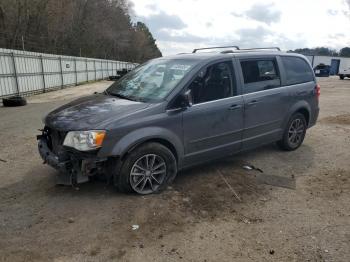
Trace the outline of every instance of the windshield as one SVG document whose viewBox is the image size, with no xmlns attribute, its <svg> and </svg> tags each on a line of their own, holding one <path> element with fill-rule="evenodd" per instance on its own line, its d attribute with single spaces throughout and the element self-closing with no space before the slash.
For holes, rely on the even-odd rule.
<svg viewBox="0 0 350 262">
<path fill-rule="evenodd" d="M 146 63 L 136 68 L 121 79 L 113 84 L 106 90 L 108 94 L 132 100 L 146 102 L 155 102 L 164 99 L 192 68 L 196 64 L 196 60 L 172 59 L 157 59 Z"/>
</svg>

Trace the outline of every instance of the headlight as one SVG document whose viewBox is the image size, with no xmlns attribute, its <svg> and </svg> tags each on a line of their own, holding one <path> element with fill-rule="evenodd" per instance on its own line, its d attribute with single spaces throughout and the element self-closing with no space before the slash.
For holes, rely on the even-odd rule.
<svg viewBox="0 0 350 262">
<path fill-rule="evenodd" d="M 104 139 L 105 137 L 105 131 L 99 131 L 96 130 L 92 131 L 74 131 L 68 132 L 68 133 L 65 138 L 63 145 L 65 146 L 74 148 L 80 151 L 87 151 L 96 149 L 101 147 Z"/>
</svg>

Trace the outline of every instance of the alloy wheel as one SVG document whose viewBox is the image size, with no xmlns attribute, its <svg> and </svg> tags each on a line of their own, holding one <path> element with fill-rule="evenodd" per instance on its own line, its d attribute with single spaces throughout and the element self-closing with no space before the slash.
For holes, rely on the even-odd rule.
<svg viewBox="0 0 350 262">
<path fill-rule="evenodd" d="M 131 169 L 130 174 L 130 184 L 134 191 L 140 194 L 149 194 L 155 192 L 161 186 L 165 179 L 167 170 L 166 164 L 164 160 L 161 156 L 154 154 L 146 154 L 135 161 Z"/>
<path fill-rule="evenodd" d="M 301 142 L 302 141 L 305 130 L 304 122 L 299 118 L 295 118 L 297 119 L 294 119 L 290 126 L 288 133 L 288 141 L 292 147 L 297 147 Z"/>
</svg>

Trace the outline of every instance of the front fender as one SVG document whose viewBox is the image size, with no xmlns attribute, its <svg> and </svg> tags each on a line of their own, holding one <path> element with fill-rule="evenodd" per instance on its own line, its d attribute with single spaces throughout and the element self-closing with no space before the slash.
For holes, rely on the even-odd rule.
<svg viewBox="0 0 350 262">
<path fill-rule="evenodd" d="M 109 149 L 100 151 L 100 156 L 106 157 L 111 156 L 122 156 L 130 150 L 136 146 L 143 143 L 153 139 L 159 139 L 164 140 L 173 145 L 176 151 L 178 159 L 179 165 L 181 164 L 183 158 L 184 152 L 183 145 L 180 138 L 176 134 L 172 132 L 167 129 L 160 127 L 146 127 L 144 128 L 138 129 L 129 133 L 118 140 L 114 145 L 109 147 Z"/>
</svg>

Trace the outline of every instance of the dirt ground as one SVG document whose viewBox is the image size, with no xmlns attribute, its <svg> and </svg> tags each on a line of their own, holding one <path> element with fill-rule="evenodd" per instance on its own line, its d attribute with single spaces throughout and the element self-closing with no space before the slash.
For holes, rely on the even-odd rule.
<svg viewBox="0 0 350 262">
<path fill-rule="evenodd" d="M 36 135 L 42 126 L 41 119 L 48 111 L 78 96 L 103 90 L 110 82 L 101 82 L 30 97 L 28 106 L 17 108 L 0 108 L 0 261 L 201 261 L 349 261 L 350 251 L 350 80 L 341 81 L 337 78 L 318 79 L 321 85 L 321 111 L 318 124 L 308 131 L 303 146 L 295 152 L 282 152 L 274 144 L 259 149 L 188 170 L 180 173 L 170 188 L 161 194 L 148 196 L 124 195 L 101 182 L 92 182 L 82 185 L 79 190 L 68 187 L 55 186 L 55 170 L 43 164 L 37 152 Z M 262 184 L 260 177 L 265 175 L 282 177 L 296 183 L 296 189 L 291 189 Z M 265 172 L 246 171 L 241 166 L 247 163 L 251 164 Z M 230 186 L 237 192 L 238 198 L 233 195 Z M 139 225 L 138 230 L 132 230 L 132 225 Z"/>
</svg>

